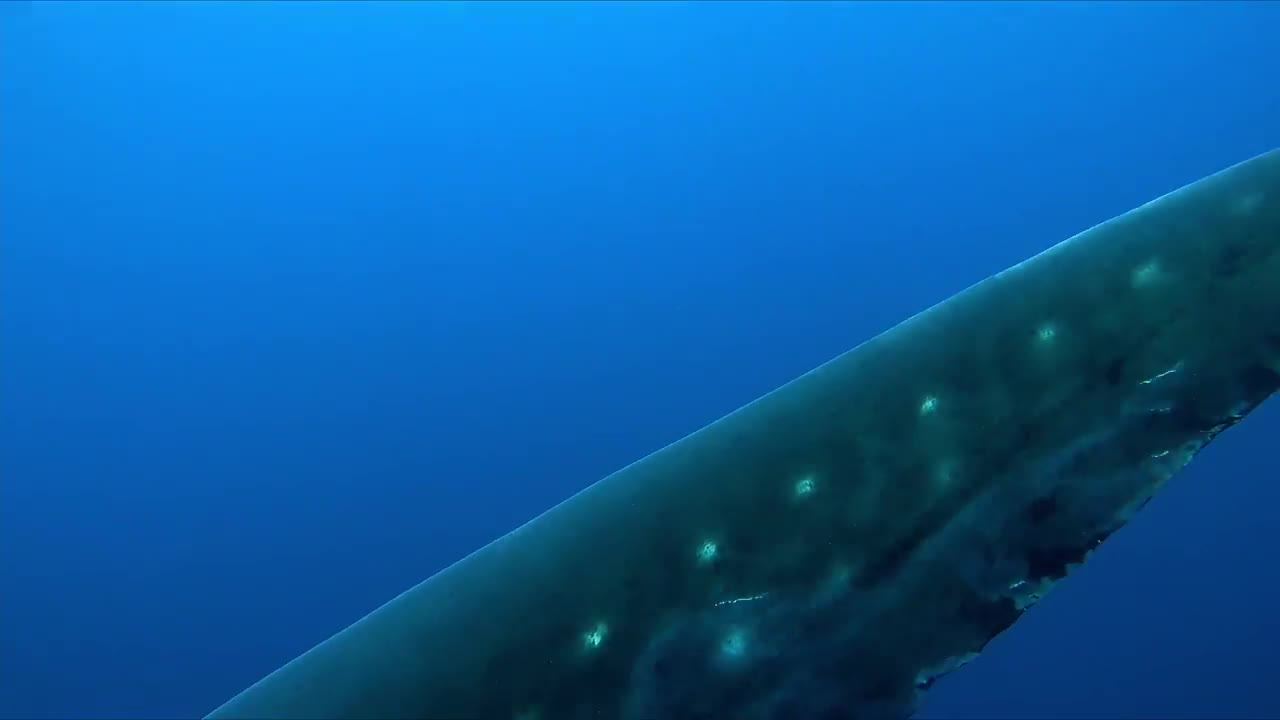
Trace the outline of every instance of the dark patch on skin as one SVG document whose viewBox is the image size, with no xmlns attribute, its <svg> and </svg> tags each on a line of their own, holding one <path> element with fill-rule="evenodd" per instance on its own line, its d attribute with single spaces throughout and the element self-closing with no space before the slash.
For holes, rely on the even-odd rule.
<svg viewBox="0 0 1280 720">
<path fill-rule="evenodd" d="M 660 681 L 664 681 L 669 679 L 671 670 L 670 662 L 664 657 L 657 657 L 652 664 L 653 675 Z"/>
<path fill-rule="evenodd" d="M 1016 432 L 1016 444 L 1020 447 L 1029 447 L 1033 444 L 1033 440 L 1035 436 L 1035 432 L 1028 422 L 1019 426 Z"/>
<path fill-rule="evenodd" d="M 1053 580 L 1059 579 L 1066 575 L 1069 566 L 1082 562 L 1088 551 L 1095 547 L 1096 543 L 1092 541 L 1082 546 L 1049 548 L 1041 548 L 1033 550 L 1027 555 L 1028 573 L 1031 578 L 1039 580 L 1047 578 Z"/>
<path fill-rule="evenodd" d="M 1193 433 L 1201 431 L 1213 426 L 1215 422 L 1212 418 L 1204 415 L 1194 403 L 1187 402 L 1177 405 L 1166 416 L 1169 423 L 1173 425 L 1173 429 L 1180 432 Z"/>
<path fill-rule="evenodd" d="M 1027 508 L 1027 516 L 1029 521 L 1034 525 L 1039 525 L 1053 515 L 1057 509 L 1057 501 L 1052 495 L 1035 499 Z"/>
<path fill-rule="evenodd" d="M 640 596 L 646 592 L 647 585 L 639 574 L 629 573 L 624 576 L 623 583 L 624 589 L 627 594 L 632 597 Z"/>
<path fill-rule="evenodd" d="M 821 720 L 852 720 L 853 716 L 852 711 L 845 703 L 838 703 L 830 707 L 826 708 L 820 716 Z"/>
<path fill-rule="evenodd" d="M 1040 417 L 1028 417 L 1020 419 L 1011 451 L 1017 451 L 1035 447 L 1043 441 L 1045 433 L 1045 423 Z"/>
<path fill-rule="evenodd" d="M 871 700 L 884 701 L 891 700 L 899 696 L 896 683 L 890 678 L 886 677 L 882 677 L 869 685 L 866 697 Z"/>
<path fill-rule="evenodd" d="M 1125 358 L 1122 356 L 1117 356 L 1108 364 L 1104 373 L 1104 378 L 1109 385 L 1117 385 L 1122 381 L 1125 369 Z"/>
<path fill-rule="evenodd" d="M 1002 597 L 992 600 L 976 596 L 972 596 L 961 605 L 960 614 L 967 624 L 980 630 L 984 638 L 993 637 L 1012 625 L 1021 614 L 1014 599 L 1010 597 Z"/>
<path fill-rule="evenodd" d="M 990 567 L 994 566 L 997 560 L 1003 553 L 996 550 L 996 548 L 990 545 L 982 547 L 981 554 L 982 561 L 984 567 Z"/>
<path fill-rule="evenodd" d="M 1217 274 L 1228 278 L 1237 275 L 1245 265 L 1244 261 L 1248 253 L 1247 247 L 1240 243 L 1230 243 L 1220 248 L 1217 260 Z"/>
<path fill-rule="evenodd" d="M 1256 363 L 1241 374 L 1241 380 L 1251 395 L 1260 392 L 1270 392 L 1280 387 L 1280 374 L 1268 367 Z"/>
<path fill-rule="evenodd" d="M 1280 333 L 1274 333 L 1266 335 L 1265 339 L 1266 345 L 1275 352 L 1280 352 Z"/>
<path fill-rule="evenodd" d="M 929 531 L 928 525 L 919 528 L 900 541 L 887 548 L 880 556 L 880 561 L 868 567 L 866 572 L 858 578 L 858 587 L 865 589 L 874 586 L 897 571 L 906 561 L 919 544 L 923 541 Z"/>
<path fill-rule="evenodd" d="M 910 558 L 918 547 L 930 537 L 939 531 L 952 516 L 955 508 L 966 506 L 983 488 L 982 482 L 963 481 L 944 499 L 922 516 L 910 532 L 873 555 L 879 558 L 878 562 L 869 566 L 864 574 L 857 579 L 857 588 L 868 589 L 896 573 Z M 999 448 L 987 447 L 975 452 L 973 460 L 974 467 L 984 467 L 991 473 L 998 476 L 1006 472 L 1011 465 L 1022 460 L 1015 447 L 999 454 Z"/>
<path fill-rule="evenodd" d="M 745 533 L 734 538 L 734 545 L 736 552 L 747 558 L 753 558 L 760 555 L 760 540 L 755 533 Z"/>
<path fill-rule="evenodd" d="M 855 579 L 856 587 L 863 590 L 870 590 L 887 578 L 896 567 L 900 566 L 909 552 L 909 548 L 905 548 L 902 544 L 896 544 L 883 555 L 883 560 L 869 567 Z"/>
</svg>

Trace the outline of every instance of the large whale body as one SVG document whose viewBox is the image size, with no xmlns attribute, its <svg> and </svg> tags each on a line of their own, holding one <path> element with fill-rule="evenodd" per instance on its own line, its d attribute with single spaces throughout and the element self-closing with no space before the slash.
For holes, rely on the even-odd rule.
<svg viewBox="0 0 1280 720">
<path fill-rule="evenodd" d="M 210 718 L 455 718 L 632 719 L 899 718 L 909 716 L 932 680 L 969 660 L 1120 526 L 1218 434 L 1243 418 L 1280 386 L 1280 149 L 1214 174 L 1077 235 L 940 303 L 725 417 L 604 479 L 392 600 L 225 703 Z"/>
</svg>

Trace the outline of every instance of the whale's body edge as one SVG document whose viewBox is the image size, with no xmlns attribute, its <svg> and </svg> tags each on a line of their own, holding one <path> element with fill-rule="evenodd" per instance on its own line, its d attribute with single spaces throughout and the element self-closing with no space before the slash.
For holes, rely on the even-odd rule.
<svg viewBox="0 0 1280 720">
<path fill-rule="evenodd" d="M 935 678 L 967 661 L 1124 522 L 1197 452 L 1280 388 L 1280 149 L 1237 164 L 1085 231 L 943 301 L 782 387 L 602 480 L 407 591 L 245 690 L 211 713 L 210 718 L 498 717 L 555 718 L 903 717 Z"/>
</svg>

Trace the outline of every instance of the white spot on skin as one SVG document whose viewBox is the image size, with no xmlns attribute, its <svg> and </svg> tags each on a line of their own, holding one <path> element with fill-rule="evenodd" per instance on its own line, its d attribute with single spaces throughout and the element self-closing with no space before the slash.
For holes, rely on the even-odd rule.
<svg viewBox="0 0 1280 720">
<path fill-rule="evenodd" d="M 937 464 L 935 471 L 935 477 L 937 482 L 941 485 L 945 486 L 950 484 L 954 481 L 956 474 L 955 462 L 949 460 L 945 460 Z"/>
<path fill-rule="evenodd" d="M 936 412 L 938 404 L 938 398 L 933 395 L 927 395 L 922 401 L 919 408 L 919 411 L 922 416 L 926 416 Z"/>
<path fill-rule="evenodd" d="M 794 486 L 794 494 L 797 499 L 801 499 L 813 494 L 816 489 L 816 480 L 812 475 L 808 475 L 797 481 Z"/>
<path fill-rule="evenodd" d="M 713 562 L 717 557 L 719 553 L 719 549 L 717 543 L 711 540 L 705 540 L 698 548 L 696 552 L 698 563 L 704 565 Z"/>
<path fill-rule="evenodd" d="M 729 631 L 722 641 L 720 648 L 722 653 L 729 658 L 737 658 L 742 656 L 746 652 L 747 646 L 747 640 L 746 633 L 740 629 L 734 628 Z"/>
<path fill-rule="evenodd" d="M 1238 216 L 1248 216 L 1253 214 L 1263 203 L 1265 196 L 1261 191 L 1256 191 L 1239 197 L 1231 206 L 1231 214 Z"/>
<path fill-rule="evenodd" d="M 608 635 L 608 628 L 606 624 L 601 622 L 583 634 L 583 645 L 586 650 L 595 650 L 602 646 Z"/>
<path fill-rule="evenodd" d="M 837 563 L 832 569 L 828 578 L 828 589 L 835 591 L 844 589 L 848 584 L 852 577 L 852 572 L 849 566 L 843 563 Z"/>
<path fill-rule="evenodd" d="M 1052 323 L 1044 323 L 1036 330 L 1036 338 L 1039 343 L 1044 344 L 1052 343 L 1057 334 L 1057 327 Z"/>
<path fill-rule="evenodd" d="M 1132 272 L 1131 279 L 1131 283 L 1134 288 L 1140 288 L 1152 285 L 1160 277 L 1161 269 L 1158 262 L 1153 259 L 1137 268 Z"/>
</svg>

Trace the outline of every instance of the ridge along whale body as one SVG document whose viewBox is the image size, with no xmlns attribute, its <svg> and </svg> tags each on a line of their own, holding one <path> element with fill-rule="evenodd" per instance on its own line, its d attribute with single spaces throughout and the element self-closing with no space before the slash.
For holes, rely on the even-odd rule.
<svg viewBox="0 0 1280 720">
<path fill-rule="evenodd" d="M 598 482 L 407 591 L 215 709 L 209 718 L 620 718 L 899 718 L 909 716 L 933 679 L 967 662 L 1123 523 L 1220 432 L 1236 423 L 1280 387 L 1280 149 L 1223 170 L 1077 235 L 928 309 L 780 388 Z"/>
</svg>

